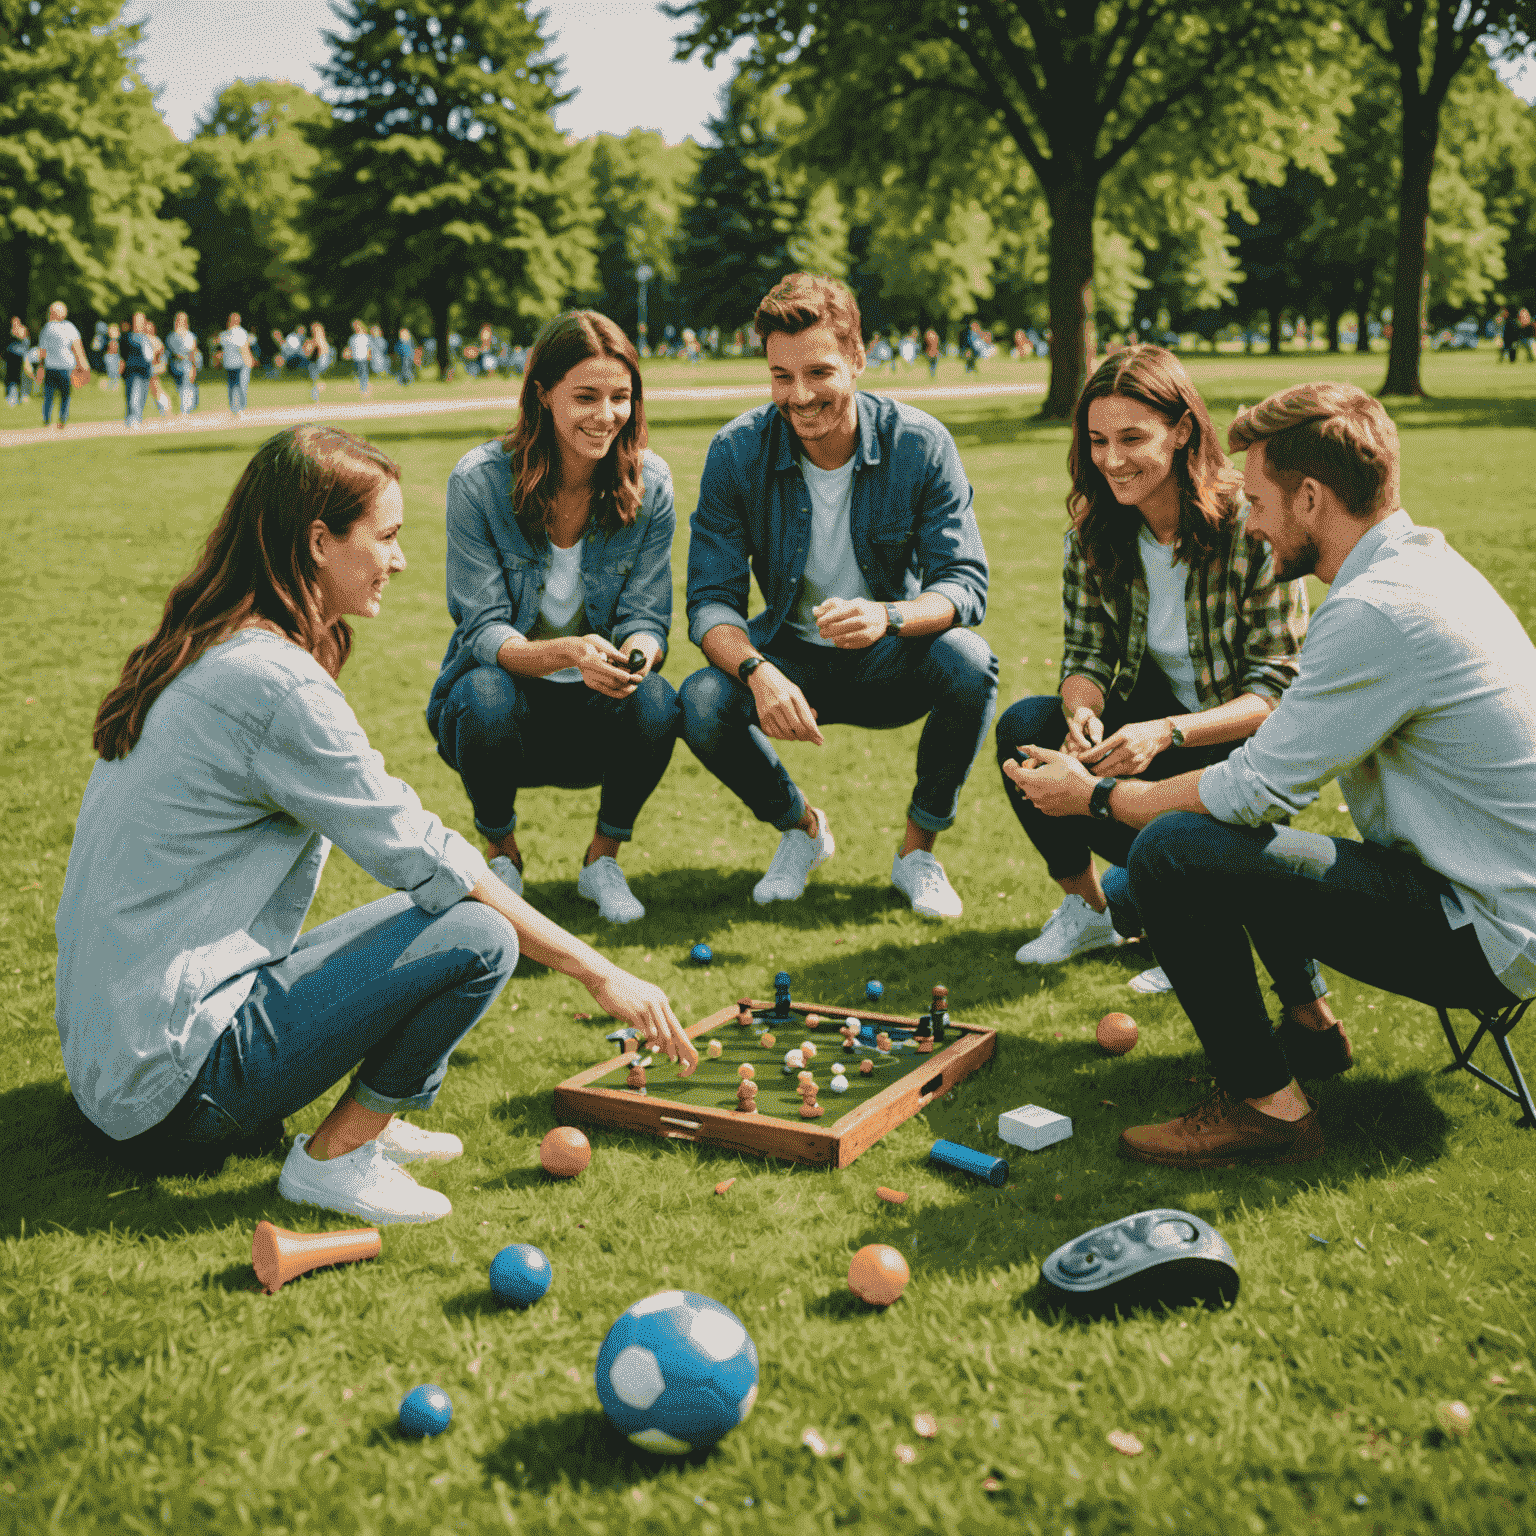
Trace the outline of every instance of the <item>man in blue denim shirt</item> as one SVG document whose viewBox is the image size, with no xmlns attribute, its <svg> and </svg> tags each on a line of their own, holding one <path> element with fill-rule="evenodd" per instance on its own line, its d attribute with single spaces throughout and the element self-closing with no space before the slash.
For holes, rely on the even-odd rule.
<svg viewBox="0 0 1536 1536">
<path fill-rule="evenodd" d="M 692 523 L 686 596 L 690 635 L 713 665 L 690 676 L 681 688 L 685 738 L 696 756 L 754 812 L 784 834 L 769 869 L 752 893 L 759 903 L 799 898 L 810 873 L 835 852 L 825 813 L 807 804 L 767 739 L 824 742 L 820 727 L 834 722 L 884 729 L 925 717 L 904 843 L 893 860 L 892 881 L 921 915 L 959 916 L 962 904 L 932 852 L 936 834 L 953 823 L 958 796 L 995 710 L 998 664 L 986 643 L 968 629 L 984 615 L 988 571 L 964 471 L 950 433 L 927 414 L 855 388 L 866 361 L 857 304 L 846 286 L 829 279 L 793 273 L 764 298 L 753 323 L 765 340 L 774 400 L 729 424 L 711 443 Z M 748 623 L 749 570 L 756 575 L 766 606 Z"/>
</svg>

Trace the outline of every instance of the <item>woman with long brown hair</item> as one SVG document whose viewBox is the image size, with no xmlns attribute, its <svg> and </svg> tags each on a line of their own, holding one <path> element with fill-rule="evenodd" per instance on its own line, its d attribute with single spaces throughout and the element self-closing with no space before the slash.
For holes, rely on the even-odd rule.
<svg viewBox="0 0 1536 1536">
<path fill-rule="evenodd" d="M 1222 452 L 1208 410 L 1179 359 L 1161 347 L 1137 344 L 1109 358 L 1089 379 L 1074 414 L 1063 585 L 1065 628 L 1058 694 L 1022 699 L 1003 714 L 995 729 L 999 764 L 1024 761 L 1023 744 L 1064 750 L 1106 781 L 1125 776 L 1160 780 L 1221 760 L 1258 729 L 1297 674 L 1308 609 L 1303 581 L 1277 582 L 1268 543 L 1247 534 L 1241 477 Z M 1004 774 L 1004 784 L 1017 817 L 1065 895 L 1038 936 L 1018 949 L 1020 964 L 1047 964 L 1117 944 L 1140 927 L 1127 893 L 1122 870 L 1136 831 L 1105 817 L 1051 818 L 1036 810 Z M 1304 974 L 1273 977 L 1287 1007 L 1310 1004 L 1324 992 L 1314 966 Z M 1141 991 L 1166 990 L 1160 971 L 1149 972 L 1132 983 Z M 1113 867 L 1103 884 L 1093 859 L 1095 851 Z"/>
<path fill-rule="evenodd" d="M 395 1119 L 397 1112 L 433 1104 L 455 1046 L 494 1001 L 522 952 L 583 982 L 604 1010 L 635 1025 L 670 1056 L 697 1061 L 662 991 L 624 972 L 534 911 L 489 872 L 481 855 L 385 770 L 336 683 L 352 645 L 347 617 L 376 617 L 386 583 L 406 565 L 398 543 L 404 511 L 397 466 L 361 438 L 320 426 L 300 426 L 267 440 L 242 474 L 196 568 L 171 591 L 157 632 L 134 650 L 98 713 L 93 743 L 99 755 L 84 793 L 57 919 L 56 1017 L 72 1091 L 89 1120 L 132 1153 L 171 1154 L 259 1141 L 355 1067 L 352 1083 L 312 1136 L 297 1136 L 278 1183 L 283 1196 L 376 1221 L 427 1221 L 450 1213 L 446 1196 L 416 1184 L 399 1164 L 458 1156 L 460 1139 Z M 394 894 L 300 933 L 333 841 Z"/>
<path fill-rule="evenodd" d="M 514 890 L 521 890 L 523 859 L 515 837 L 517 792 L 530 786 L 601 787 L 596 826 L 576 886 L 609 922 L 627 922 L 645 916 L 615 857 L 669 763 L 681 719 L 675 691 L 657 672 L 665 654 L 672 609 L 671 548 L 675 526 L 672 480 L 666 463 L 648 450 L 639 362 L 633 345 L 615 323 L 594 311 L 571 311 L 546 324 L 529 354 L 516 425 L 505 437 L 469 452 L 453 470 L 447 489 L 447 601 L 456 626 L 428 705 L 427 718 L 443 759 L 461 775 L 494 868 Z"/>
</svg>

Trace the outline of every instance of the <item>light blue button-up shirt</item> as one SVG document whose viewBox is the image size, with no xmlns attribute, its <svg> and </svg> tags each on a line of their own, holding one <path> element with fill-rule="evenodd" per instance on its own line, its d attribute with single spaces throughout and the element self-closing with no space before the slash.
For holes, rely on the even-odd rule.
<svg viewBox="0 0 1536 1536">
<path fill-rule="evenodd" d="M 464 897 L 488 871 L 478 851 L 424 808 L 410 786 L 388 775 L 338 686 L 308 652 L 272 634 L 251 628 L 212 648 L 175 678 L 149 710 L 139 742 L 123 759 L 96 762 L 84 793 L 55 924 L 58 947 L 56 1021 L 72 1092 L 86 1115 L 113 1139 L 123 1140 L 157 1125 L 181 1099 L 220 1035 L 247 998 L 259 968 L 286 958 L 300 934 L 333 841 L 385 887 L 406 891 L 423 911 L 437 914 Z"/>
</svg>

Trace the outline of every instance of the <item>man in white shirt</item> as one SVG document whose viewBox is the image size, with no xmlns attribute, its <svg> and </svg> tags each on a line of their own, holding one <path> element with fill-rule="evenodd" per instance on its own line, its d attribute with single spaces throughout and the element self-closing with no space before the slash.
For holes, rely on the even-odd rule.
<svg viewBox="0 0 1536 1536">
<path fill-rule="evenodd" d="M 1124 1131 L 1121 1152 L 1138 1160 L 1185 1168 L 1309 1160 L 1324 1150 L 1316 1112 L 1297 1079 L 1332 1075 L 1353 1061 L 1342 1027 L 1300 1018 L 1273 1034 L 1254 973 L 1248 937 L 1255 930 L 1372 985 L 1434 1005 L 1495 1009 L 1536 993 L 1536 646 L 1488 582 L 1433 530 L 1417 527 L 1400 507 L 1397 430 L 1379 403 L 1353 386 L 1326 383 L 1285 390 L 1239 416 L 1228 431 L 1233 451 L 1247 450 L 1245 488 L 1254 508 L 1247 527 L 1270 542 L 1281 579 L 1314 573 L 1332 589 L 1311 620 L 1298 678 L 1254 736 L 1222 763 L 1160 783 L 1098 779 L 1063 755 L 1029 748 L 1032 762 L 1009 775 L 1047 814 L 1105 814 L 1142 829 L 1128 861 L 1133 895 L 1157 954 L 1205 1048 L 1218 1091 L 1177 1121 Z M 1336 776 L 1364 842 L 1334 838 L 1274 824 L 1300 811 Z"/>
<path fill-rule="evenodd" d="M 39 337 L 39 346 L 42 354 L 44 391 L 43 420 L 45 426 L 49 424 L 54 396 L 58 395 L 60 402 L 58 429 L 62 431 L 68 420 L 73 375 L 76 369 L 88 372 L 89 366 L 79 331 L 67 318 L 67 308 L 63 302 L 56 301 L 48 308 L 49 319 L 42 327 Z"/>
</svg>

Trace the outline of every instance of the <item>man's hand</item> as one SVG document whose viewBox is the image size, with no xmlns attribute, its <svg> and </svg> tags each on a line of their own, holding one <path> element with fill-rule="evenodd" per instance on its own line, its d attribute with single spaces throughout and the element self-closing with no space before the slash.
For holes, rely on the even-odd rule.
<svg viewBox="0 0 1536 1536">
<path fill-rule="evenodd" d="M 586 686 L 603 695 L 617 699 L 627 698 L 637 687 L 641 674 L 631 674 L 628 670 L 625 656 L 599 634 L 589 634 L 566 641 L 571 649 L 571 659 L 567 664 L 579 667 Z"/>
<path fill-rule="evenodd" d="M 771 663 L 766 661 L 749 676 L 748 684 L 756 705 L 759 727 L 771 739 L 808 741 L 820 746 L 825 743 L 816 722 L 816 712 L 810 707 L 801 690 Z"/>
<path fill-rule="evenodd" d="M 1078 761 L 1065 753 L 1022 744 L 1019 749 L 1029 760 L 1022 765 L 1008 761 L 1003 764 L 1004 775 L 1020 789 L 1037 809 L 1049 816 L 1088 815 L 1090 798 L 1098 778 Z"/>
<path fill-rule="evenodd" d="M 664 992 L 656 985 L 613 966 L 610 973 L 589 987 L 590 994 L 605 1012 L 624 1023 L 642 1031 L 652 1048 L 662 1051 L 670 1060 L 679 1063 L 682 1075 L 691 1075 L 698 1063 L 698 1053 L 672 1009 Z"/>
<path fill-rule="evenodd" d="M 1099 776 L 1132 777 L 1140 775 L 1158 754 L 1172 746 L 1172 728 L 1167 719 L 1133 723 L 1124 726 L 1089 752 L 1079 754 L 1081 761 Z"/>
<path fill-rule="evenodd" d="M 842 649 L 866 649 L 883 637 L 887 626 L 887 616 L 883 605 L 868 599 L 842 599 L 830 598 L 813 608 L 820 636 Z"/>
<path fill-rule="evenodd" d="M 1068 719 L 1066 740 L 1062 751 L 1069 757 L 1080 758 L 1094 750 L 1103 739 L 1103 721 L 1087 706 L 1079 706 Z"/>
</svg>

